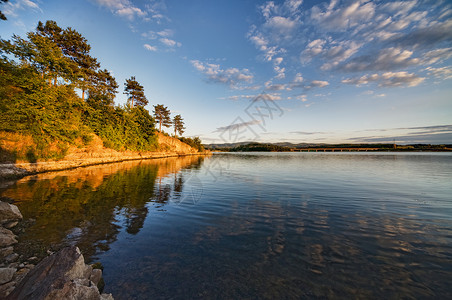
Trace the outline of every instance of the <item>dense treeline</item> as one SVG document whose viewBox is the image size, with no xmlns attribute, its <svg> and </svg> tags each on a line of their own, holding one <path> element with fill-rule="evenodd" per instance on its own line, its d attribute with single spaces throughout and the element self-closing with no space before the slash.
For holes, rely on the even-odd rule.
<svg viewBox="0 0 452 300">
<path fill-rule="evenodd" d="M 0 40 L 0 131 L 15 132 L 32 136 L 36 146 L 36 156 L 44 158 L 54 157 L 56 153 L 63 154 L 68 144 L 87 144 L 95 132 L 103 141 L 105 146 L 116 150 L 151 151 L 157 150 L 156 121 L 143 106 L 148 104 L 143 87 L 133 76 L 124 83 L 124 92 L 128 97 L 128 103 L 122 106 L 113 104 L 119 85 L 108 69 L 103 69 L 97 59 L 90 54 L 91 47 L 86 39 L 75 30 L 69 27 L 65 29 L 61 28 L 53 21 L 48 21 L 44 24 L 39 22 L 35 31 L 28 33 L 25 39 L 14 34 L 10 40 Z M 175 125 L 175 133 L 183 134 L 183 121 L 179 114 L 173 122 L 169 116 L 170 111 L 164 106 L 165 126 Z"/>
<path fill-rule="evenodd" d="M 228 150 L 231 152 L 279 152 L 290 151 L 290 148 L 286 147 L 284 147 L 272 144 L 251 143 L 249 144 L 237 146 Z"/>
<path fill-rule="evenodd" d="M 295 151 L 303 149 L 309 149 L 313 150 L 318 149 L 329 149 L 328 151 L 335 149 L 356 149 L 356 150 L 369 148 L 376 149 L 372 151 L 452 151 L 452 145 L 442 145 L 420 144 L 401 145 L 389 144 L 301 144 L 295 145 L 297 144 L 283 143 L 287 145 L 253 143 L 247 143 L 249 144 L 235 145 L 226 146 L 228 145 L 209 145 L 207 149 L 215 151 L 236 152 L 257 152 L 261 151 L 266 152 L 284 152 Z"/>
<path fill-rule="evenodd" d="M 190 138 L 188 137 L 179 137 L 179 140 L 187 144 L 196 149 L 200 152 L 203 152 L 205 149 L 199 137 Z"/>
</svg>

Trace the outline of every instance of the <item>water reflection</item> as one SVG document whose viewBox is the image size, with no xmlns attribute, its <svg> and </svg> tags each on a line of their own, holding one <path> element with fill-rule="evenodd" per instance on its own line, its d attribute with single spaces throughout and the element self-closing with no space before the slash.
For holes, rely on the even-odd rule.
<svg viewBox="0 0 452 300">
<path fill-rule="evenodd" d="M 81 248 L 87 258 L 109 249 L 111 243 L 115 241 L 119 232 L 123 228 L 130 234 L 135 235 L 139 233 L 149 212 L 147 203 L 154 201 L 162 205 L 168 203 L 172 194 L 182 193 L 184 182 L 183 176 L 180 171 L 199 167 L 205 157 L 199 156 L 186 156 L 188 157 L 137 161 L 133 161 L 82 168 L 66 171 L 42 174 L 21 179 L 6 189 L 0 190 L 1 196 L 12 199 L 22 212 L 27 227 L 19 237 L 18 252 L 32 252 L 51 248 L 56 250 L 69 244 L 76 244 Z M 174 184 L 161 184 L 169 178 L 174 178 Z"/>
<path fill-rule="evenodd" d="M 377 298 L 438 298 L 451 299 L 450 279 L 452 275 L 452 154 L 367 154 L 263 153 L 251 154 L 219 155 L 207 160 L 194 158 L 152 161 L 86 169 L 82 176 L 75 171 L 46 175 L 21 181 L 3 192 L 3 196 L 20 200 L 18 204 L 26 216 L 37 219 L 20 238 L 22 243 L 27 239 L 44 243 L 76 243 L 103 263 L 107 292 L 112 292 L 116 299 L 184 299 L 190 298 L 221 299 Z"/>
</svg>

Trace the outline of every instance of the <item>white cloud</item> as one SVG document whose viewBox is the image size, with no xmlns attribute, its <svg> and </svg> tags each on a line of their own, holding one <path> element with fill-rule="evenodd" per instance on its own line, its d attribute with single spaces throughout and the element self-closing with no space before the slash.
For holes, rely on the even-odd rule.
<svg viewBox="0 0 452 300">
<path fill-rule="evenodd" d="M 17 11 L 30 9 L 43 12 L 42 11 L 39 6 L 35 1 L 27 0 L 19 0 L 15 1 L 10 1 L 6 3 L 1 6 L 1 10 L 6 17 L 17 17 Z"/>
<path fill-rule="evenodd" d="M 318 87 L 322 88 L 328 86 L 329 84 L 330 83 L 326 81 L 314 80 L 313 80 L 310 85 L 312 87 Z"/>
<path fill-rule="evenodd" d="M 156 33 L 158 34 L 158 35 L 162 37 L 169 37 L 173 36 L 174 32 L 173 30 L 169 29 L 165 29 Z"/>
<path fill-rule="evenodd" d="M 308 101 L 307 97 L 308 96 L 303 94 L 298 96 L 295 98 L 301 101 L 304 102 Z"/>
<path fill-rule="evenodd" d="M 452 79 L 452 67 L 444 67 L 438 68 L 428 67 L 427 70 L 429 71 L 429 75 L 432 75 L 436 77 L 444 80 L 448 79 Z"/>
<path fill-rule="evenodd" d="M 204 63 L 198 60 L 190 60 L 195 69 L 207 76 L 208 81 L 211 82 L 226 84 L 235 89 L 235 88 L 239 89 L 243 87 L 241 85 L 247 83 L 251 83 L 254 77 L 248 69 L 244 69 L 240 70 L 237 68 L 233 68 L 223 69 L 217 64 Z"/>
<path fill-rule="evenodd" d="M 304 78 L 303 78 L 301 73 L 297 73 L 292 81 L 289 85 L 290 89 L 303 87 L 304 83 L 303 85 Z"/>
<path fill-rule="evenodd" d="M 169 47 L 181 47 L 181 43 L 179 42 L 177 42 L 171 39 L 165 38 L 159 38 L 160 42 Z"/>
<path fill-rule="evenodd" d="M 377 55 L 371 56 L 363 56 L 357 57 L 346 63 L 338 66 L 338 69 L 346 71 L 353 71 L 351 72 L 362 71 L 375 70 L 380 71 L 391 70 L 408 67 L 410 66 L 419 64 L 421 60 L 417 58 L 412 58 L 413 51 L 407 50 L 397 47 L 382 49 Z"/>
<path fill-rule="evenodd" d="M 284 90 L 286 89 L 286 85 L 284 84 L 272 84 L 270 81 L 265 84 L 267 90 L 275 91 L 279 91 Z"/>
<path fill-rule="evenodd" d="M 135 17 L 139 17 L 144 18 L 149 14 L 147 12 L 135 6 L 131 1 L 127 0 L 93 0 L 101 6 L 107 7 L 111 12 L 127 19 L 131 21 L 135 19 Z"/>
<path fill-rule="evenodd" d="M 329 6 L 325 9 L 319 6 L 314 6 L 311 11 L 311 19 L 326 30 L 333 31 L 341 31 L 355 27 L 359 25 L 363 22 L 373 18 L 377 6 L 372 2 L 367 2 L 360 3 L 360 1 L 356 1 L 347 6 L 337 7 L 337 1 L 331 1 Z"/>
<path fill-rule="evenodd" d="M 271 64 L 276 75 L 269 80 L 281 79 L 277 84 L 266 85 L 269 89 L 281 89 L 284 85 L 286 90 L 298 88 L 308 89 L 326 87 L 320 80 L 298 82 L 285 79 L 306 69 L 310 78 L 331 78 L 346 73 L 355 73 L 342 79 L 344 84 L 363 85 L 374 83 L 380 87 L 417 86 L 425 80 L 426 71 L 431 75 L 440 73 L 439 69 L 446 66 L 447 62 L 452 56 L 452 6 L 444 1 L 426 5 L 421 1 L 402 1 L 338 0 L 320 1 L 304 6 L 303 1 L 268 1 L 259 7 L 262 17 L 260 21 L 251 26 L 247 39 L 261 52 L 259 56 Z M 426 70 L 427 66 L 439 70 L 436 72 Z M 299 64 L 293 63 L 297 59 Z"/>
<path fill-rule="evenodd" d="M 417 86 L 425 80 L 425 77 L 420 77 L 414 73 L 410 73 L 403 71 L 401 72 L 386 72 L 380 75 L 380 74 L 365 75 L 361 77 L 357 78 L 344 79 L 341 83 L 348 84 L 359 85 L 357 86 L 368 84 L 372 82 L 377 82 L 379 87 L 405 87 L 403 86 L 412 87 Z"/>
<path fill-rule="evenodd" d="M 288 39 L 292 37 L 292 33 L 297 26 L 298 25 L 298 21 L 285 17 L 279 16 L 276 16 L 269 18 L 265 24 L 264 23 L 264 28 L 267 29 L 272 36 L 272 38 L 277 40 L 282 39 Z"/>
<path fill-rule="evenodd" d="M 143 46 L 146 50 L 153 51 L 153 52 L 157 51 L 157 47 L 156 46 L 152 46 L 148 44 L 144 44 Z"/>
<path fill-rule="evenodd" d="M 417 5 L 417 1 L 397 1 L 393 2 L 384 4 L 381 8 L 396 16 L 405 15 L 413 9 Z"/>
<path fill-rule="evenodd" d="M 173 30 L 169 29 L 164 29 L 164 30 L 156 32 L 157 31 L 148 31 L 141 34 L 144 38 L 154 40 L 152 39 L 163 38 L 167 38 L 173 36 L 174 32 Z"/>
<path fill-rule="evenodd" d="M 228 131 L 237 130 L 237 131 L 242 128 L 247 127 L 254 125 L 257 125 L 261 123 L 261 121 L 257 120 L 253 120 L 251 121 L 245 122 L 232 124 L 227 126 L 217 128 L 214 132 L 223 132 Z"/>
<path fill-rule="evenodd" d="M 423 62 L 425 65 L 429 65 L 441 62 L 452 57 L 452 48 L 442 48 L 434 50 L 428 52 L 423 55 Z"/>
</svg>

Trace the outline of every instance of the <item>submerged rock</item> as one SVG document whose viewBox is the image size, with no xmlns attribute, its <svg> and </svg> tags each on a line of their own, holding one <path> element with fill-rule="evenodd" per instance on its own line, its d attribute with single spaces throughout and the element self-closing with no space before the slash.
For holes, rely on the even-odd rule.
<svg viewBox="0 0 452 300">
<path fill-rule="evenodd" d="M 93 271 L 92 267 L 85 264 L 83 256 L 78 248 L 74 246 L 65 248 L 55 254 L 47 257 L 32 269 L 6 299 L 89 299 L 114 299 L 110 294 L 100 294 L 96 284 L 90 279 L 98 279 L 99 275 L 99 270 Z"/>
</svg>

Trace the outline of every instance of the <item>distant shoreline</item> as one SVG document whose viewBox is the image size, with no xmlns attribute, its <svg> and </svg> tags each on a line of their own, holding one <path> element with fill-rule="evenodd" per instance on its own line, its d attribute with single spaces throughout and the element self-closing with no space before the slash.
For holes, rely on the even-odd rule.
<svg viewBox="0 0 452 300">
<path fill-rule="evenodd" d="M 232 144 L 216 144 L 206 145 L 206 149 L 213 151 L 224 152 L 368 152 L 372 151 L 381 152 L 423 152 L 427 151 L 434 152 L 448 152 L 452 151 L 452 144 L 433 145 L 429 144 L 414 144 L 408 145 L 386 144 L 302 144 L 280 143 L 236 143 Z"/>
</svg>

